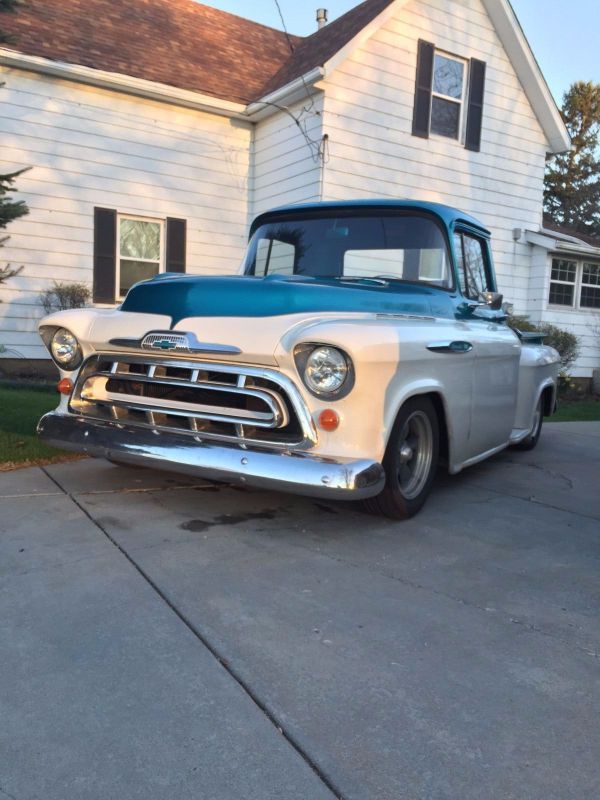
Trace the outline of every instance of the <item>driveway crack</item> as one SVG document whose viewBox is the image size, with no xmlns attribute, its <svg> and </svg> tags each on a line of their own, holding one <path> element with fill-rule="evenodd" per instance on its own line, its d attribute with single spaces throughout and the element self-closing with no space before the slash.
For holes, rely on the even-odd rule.
<svg viewBox="0 0 600 800">
<path fill-rule="evenodd" d="M 347 800 L 331 777 L 324 772 L 318 764 L 277 717 L 275 713 L 254 691 L 235 669 L 229 660 L 223 656 L 190 619 L 186 617 L 154 581 L 134 559 L 89 512 L 79 501 L 76 496 L 67 491 L 45 468 L 40 467 L 50 479 L 74 504 L 128 561 L 144 580 L 204 647 L 208 650 L 217 662 L 238 685 L 246 695 L 263 714 L 277 731 L 331 793 L 336 800 Z"/>
</svg>

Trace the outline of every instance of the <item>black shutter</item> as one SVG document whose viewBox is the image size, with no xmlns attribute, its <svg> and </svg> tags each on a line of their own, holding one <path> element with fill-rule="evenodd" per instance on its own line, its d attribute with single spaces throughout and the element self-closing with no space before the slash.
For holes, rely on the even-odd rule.
<svg viewBox="0 0 600 800">
<path fill-rule="evenodd" d="M 419 39 L 418 46 L 416 81 L 412 131 L 413 135 L 425 138 L 429 137 L 431 110 L 431 99 L 433 75 L 433 69 L 435 48 L 433 44 Z"/>
<path fill-rule="evenodd" d="M 182 219 L 168 218 L 166 230 L 166 271 L 171 272 L 179 272 L 184 273 L 186 270 L 186 220 Z"/>
<path fill-rule="evenodd" d="M 95 207 L 94 212 L 94 251 L 93 274 L 93 302 L 98 303 L 105 303 L 114 304 L 116 300 L 116 210 Z"/>
<path fill-rule="evenodd" d="M 475 151 L 480 151 L 484 95 L 486 67 L 486 63 L 475 59 L 471 59 L 470 66 L 467 121 L 465 147 L 470 150 Z"/>
</svg>

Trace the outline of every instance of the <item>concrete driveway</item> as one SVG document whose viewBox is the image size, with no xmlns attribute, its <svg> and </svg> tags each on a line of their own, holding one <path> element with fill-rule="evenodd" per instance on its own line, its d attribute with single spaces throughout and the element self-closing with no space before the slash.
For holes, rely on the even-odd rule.
<svg viewBox="0 0 600 800">
<path fill-rule="evenodd" d="M 442 477 L 422 514 L 405 524 L 369 517 L 351 507 L 183 480 L 156 472 L 128 470 L 99 461 L 84 461 L 0 475 L 0 701 L 0 797 L 47 800 L 271 800 L 472 800 L 597 798 L 600 781 L 600 423 L 548 424 L 534 453 L 508 452 L 455 478 Z"/>
</svg>

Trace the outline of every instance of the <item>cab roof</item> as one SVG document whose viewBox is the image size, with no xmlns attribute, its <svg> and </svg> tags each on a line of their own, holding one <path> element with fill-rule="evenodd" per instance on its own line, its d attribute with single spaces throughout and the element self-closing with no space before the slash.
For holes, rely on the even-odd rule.
<svg viewBox="0 0 600 800">
<path fill-rule="evenodd" d="M 424 201 L 385 199 L 362 199 L 343 201 L 326 201 L 278 207 L 260 215 L 253 221 L 250 232 L 251 236 L 259 226 L 277 216 L 300 215 L 306 212 L 315 213 L 340 210 L 347 211 L 373 210 L 378 208 L 388 210 L 394 209 L 420 212 L 435 215 L 450 231 L 457 223 L 462 223 L 474 228 L 483 235 L 489 238 L 491 234 L 482 223 L 473 217 L 455 208 L 442 204 Z"/>
</svg>

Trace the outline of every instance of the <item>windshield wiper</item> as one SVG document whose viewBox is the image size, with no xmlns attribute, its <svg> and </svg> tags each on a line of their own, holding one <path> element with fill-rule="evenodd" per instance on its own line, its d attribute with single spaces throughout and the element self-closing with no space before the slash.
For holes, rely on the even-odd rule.
<svg viewBox="0 0 600 800">
<path fill-rule="evenodd" d="M 383 277 L 377 276 L 335 276 L 333 279 L 342 282 L 349 282 L 353 283 L 358 282 L 370 282 L 385 286 L 389 286 L 389 279 Z"/>
</svg>

